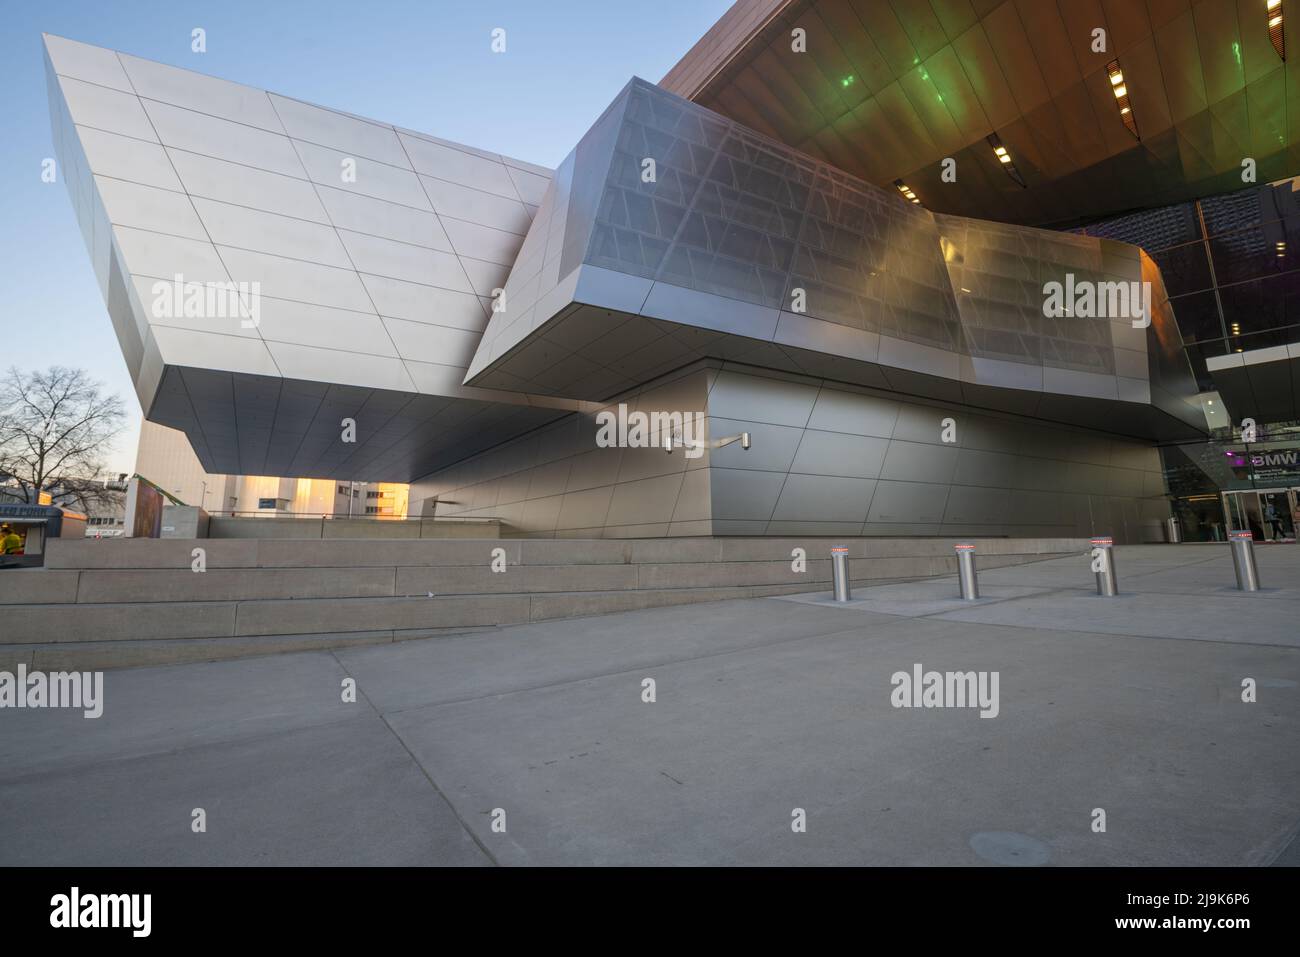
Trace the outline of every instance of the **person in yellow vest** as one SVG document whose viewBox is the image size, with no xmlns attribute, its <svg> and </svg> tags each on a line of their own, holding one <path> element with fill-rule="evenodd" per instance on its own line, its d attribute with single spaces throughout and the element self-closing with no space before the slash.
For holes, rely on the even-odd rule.
<svg viewBox="0 0 1300 957">
<path fill-rule="evenodd" d="M 8 524 L 0 526 L 0 555 L 19 554 L 23 552 L 23 541 L 13 530 Z"/>
</svg>

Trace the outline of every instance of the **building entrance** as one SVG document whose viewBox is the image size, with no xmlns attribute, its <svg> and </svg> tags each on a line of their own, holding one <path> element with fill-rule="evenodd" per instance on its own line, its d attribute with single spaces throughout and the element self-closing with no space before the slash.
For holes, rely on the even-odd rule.
<svg viewBox="0 0 1300 957">
<path fill-rule="evenodd" d="M 1224 513 L 1229 529 L 1249 529 L 1256 541 L 1296 541 L 1296 525 L 1300 523 L 1298 488 L 1275 488 L 1245 491 L 1224 492 L 1222 496 Z"/>
</svg>

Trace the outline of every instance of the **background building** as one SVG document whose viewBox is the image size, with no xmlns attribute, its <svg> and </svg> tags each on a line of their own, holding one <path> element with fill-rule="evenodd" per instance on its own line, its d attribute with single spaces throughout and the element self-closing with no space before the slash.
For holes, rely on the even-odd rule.
<svg viewBox="0 0 1300 957">
<path fill-rule="evenodd" d="M 184 433 L 147 421 L 142 426 L 135 471 L 187 504 L 200 505 L 211 514 L 250 516 L 316 516 L 405 518 L 407 514 L 408 490 L 406 485 L 397 483 L 341 482 L 337 480 L 213 474 L 203 468 Z"/>
</svg>

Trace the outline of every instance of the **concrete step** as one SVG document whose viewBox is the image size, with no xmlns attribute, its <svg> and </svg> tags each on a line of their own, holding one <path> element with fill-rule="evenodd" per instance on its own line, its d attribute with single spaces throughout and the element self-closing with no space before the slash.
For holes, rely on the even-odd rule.
<svg viewBox="0 0 1300 957">
<path fill-rule="evenodd" d="M 808 559 L 826 559 L 833 545 L 848 547 L 850 558 L 951 557 L 956 539 L 886 538 L 683 538 L 616 540 L 543 539 L 415 540 L 357 540 L 333 542 L 279 540 L 151 539 L 54 540 L 48 544 L 45 569 L 190 569 L 195 548 L 202 548 L 207 568 L 346 568 L 420 566 L 477 566 L 490 564 L 497 549 L 504 550 L 507 565 L 663 564 L 790 560 L 794 548 L 803 548 Z M 1087 549 L 1087 539 L 972 539 L 981 557 L 1077 552 Z"/>
<path fill-rule="evenodd" d="M 508 564 L 498 573 L 489 563 L 338 567 L 212 567 L 198 573 L 190 567 L 21 569 L 0 573 L 0 606 L 245 601 L 269 599 L 377 598 L 496 594 L 599 591 L 804 583 L 811 589 L 831 581 L 830 559 L 808 557 L 801 571 L 795 571 L 789 555 L 776 559 L 570 564 Z M 927 577 L 956 573 L 954 554 L 851 558 L 853 576 L 866 580 Z M 1032 555 L 980 555 L 979 565 L 985 569 L 1047 557 Z"/>
<path fill-rule="evenodd" d="M 7 610 L 11 617 L 0 648 L 0 670 L 12 670 L 20 663 L 41 670 L 91 670 L 163 664 L 428 638 L 488 630 L 500 625 L 589 616 L 689 603 L 794 594 L 810 590 L 807 583 L 791 584 L 436 598 L 285 600 L 220 603 L 80 604 L 16 606 Z M 877 579 L 854 582 L 859 587 L 887 582 Z M 151 623 L 147 634 L 134 625 L 146 620 Z"/>
<path fill-rule="evenodd" d="M 461 539 L 313 542 L 274 540 L 57 540 L 51 543 L 45 568 L 0 572 L 0 663 L 87 661 L 90 668 L 119 667 L 398 640 L 532 621 L 594 615 L 684 603 L 830 590 L 830 545 L 849 547 L 855 586 L 955 574 L 956 560 L 950 539 L 726 539 L 661 540 Z M 977 540 L 978 565 L 990 568 L 1082 553 L 1088 545 L 1080 539 Z M 807 563 L 799 573 L 791 568 L 794 549 L 803 549 Z M 505 572 L 493 572 L 494 549 L 504 550 Z M 206 571 L 193 571 L 194 549 L 203 549 Z"/>
</svg>

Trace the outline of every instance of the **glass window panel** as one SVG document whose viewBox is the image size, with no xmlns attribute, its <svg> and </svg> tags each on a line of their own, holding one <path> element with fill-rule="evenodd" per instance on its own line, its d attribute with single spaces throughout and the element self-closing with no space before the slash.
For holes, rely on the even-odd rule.
<svg viewBox="0 0 1300 957">
<path fill-rule="evenodd" d="M 1212 377 L 1208 370 L 1206 362 L 1206 357 L 1224 355 L 1229 351 L 1226 343 L 1222 338 L 1198 343 L 1188 346 L 1185 350 L 1197 383 L 1197 388 L 1201 391 L 1209 391 L 1215 388 Z"/>
<path fill-rule="evenodd" d="M 1250 189 L 1204 199 L 1200 201 L 1201 211 L 1204 218 L 1207 232 L 1211 237 L 1224 233 L 1236 231 L 1277 217 L 1264 213 L 1264 206 L 1261 202 L 1262 191 L 1258 189 Z"/>
<path fill-rule="evenodd" d="M 1221 322 L 1214 290 L 1208 290 L 1203 292 L 1171 299 L 1170 304 L 1173 309 L 1176 322 L 1185 342 L 1202 341 L 1223 338 L 1225 331 Z"/>
<path fill-rule="evenodd" d="M 1235 325 L 1241 333 L 1251 333 L 1300 323 L 1300 271 L 1279 276 L 1221 287 L 1220 294 L 1225 324 L 1230 335 Z"/>
<path fill-rule="evenodd" d="M 1213 284 L 1206 253 L 1205 242 L 1190 243 L 1149 254 L 1160 269 L 1168 295 L 1174 297 L 1210 288 Z"/>
<path fill-rule="evenodd" d="M 1282 329 L 1273 329 L 1273 330 L 1230 337 L 1229 344 L 1233 351 L 1241 350 L 1246 351 L 1257 350 L 1287 344 L 1293 340 L 1290 330 Z"/>
<path fill-rule="evenodd" d="M 1134 214 L 1087 226 L 1083 231 L 1089 235 L 1112 239 L 1140 246 L 1149 252 L 1183 244 L 1201 238 L 1201 232 L 1194 205 L 1189 202 L 1178 205 Z"/>
<path fill-rule="evenodd" d="M 1300 233 L 1300 228 L 1293 227 L 1296 236 L 1289 235 L 1284 222 L 1272 222 L 1243 230 L 1211 236 L 1210 245 L 1217 282 L 1222 285 L 1289 271 L 1300 267 Z"/>
</svg>

